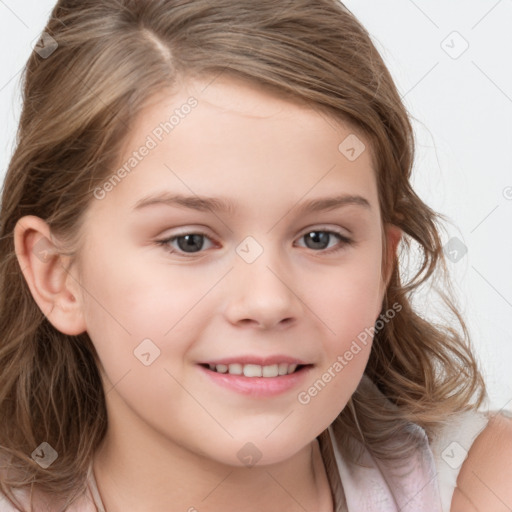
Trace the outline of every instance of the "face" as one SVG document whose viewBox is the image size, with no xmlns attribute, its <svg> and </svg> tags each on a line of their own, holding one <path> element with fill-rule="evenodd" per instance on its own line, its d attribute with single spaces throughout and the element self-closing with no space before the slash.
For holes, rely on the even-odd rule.
<svg viewBox="0 0 512 512">
<path fill-rule="evenodd" d="M 78 271 L 83 291 L 81 301 L 88 332 L 100 357 L 110 418 L 123 414 L 125 428 L 142 423 L 146 433 L 160 437 L 162 441 L 227 464 L 243 465 L 245 455 L 258 454 L 261 464 L 278 462 L 298 452 L 326 428 L 342 410 L 359 383 L 371 349 L 371 337 L 360 335 L 373 326 L 380 312 L 385 285 L 382 279 L 382 234 L 376 182 L 368 144 L 351 129 L 301 105 L 285 101 L 244 82 L 220 77 L 208 86 L 208 82 L 190 81 L 174 94 L 164 93 L 154 98 L 132 129 L 117 177 L 96 190 L 84 227 L 85 245 Z"/>
</svg>

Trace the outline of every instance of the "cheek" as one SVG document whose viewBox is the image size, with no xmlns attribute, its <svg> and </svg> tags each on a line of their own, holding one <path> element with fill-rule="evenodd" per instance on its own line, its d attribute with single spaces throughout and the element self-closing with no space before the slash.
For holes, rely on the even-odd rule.
<svg viewBox="0 0 512 512">
<path fill-rule="evenodd" d="M 305 295 L 324 325 L 331 334 L 331 338 L 345 341 L 349 338 L 355 336 L 366 327 L 372 326 L 377 318 L 381 309 L 381 259 L 377 249 L 373 251 L 361 252 L 349 260 L 341 261 L 339 266 L 330 268 L 321 275 L 311 276 L 310 283 L 305 290 Z"/>
<path fill-rule="evenodd" d="M 363 374 L 371 351 L 375 321 L 380 311 L 381 302 L 379 291 L 380 265 L 377 259 L 374 267 L 362 265 L 339 271 L 338 280 L 325 287 L 323 296 L 317 289 L 315 296 L 323 327 L 323 336 L 318 338 L 323 342 L 323 357 L 318 369 L 310 380 L 298 391 L 297 400 L 300 408 L 308 412 L 304 417 L 304 426 L 314 432 L 320 421 L 325 429 L 343 409 L 356 389 Z"/>
<path fill-rule="evenodd" d="M 190 282 L 190 274 L 174 269 L 169 279 L 170 267 L 151 265 L 135 258 L 121 257 L 101 246 L 103 250 L 90 255 L 88 265 L 83 272 L 83 289 L 84 313 L 88 332 L 97 350 L 106 372 L 111 380 L 116 380 L 128 371 L 141 367 L 141 355 L 150 352 L 149 360 L 160 363 L 164 358 L 157 359 L 162 355 L 171 355 L 172 361 L 178 363 L 186 349 L 186 342 L 190 338 L 191 318 L 197 319 L 198 302 L 208 291 L 208 282 Z M 95 264 L 101 260 L 101 265 Z"/>
<path fill-rule="evenodd" d="M 343 265 L 320 281 L 319 286 L 309 288 L 308 294 L 322 322 L 324 333 L 324 353 L 326 357 L 322 362 L 322 369 L 338 375 L 343 373 L 344 377 L 331 380 L 339 383 L 332 386 L 333 390 L 338 385 L 346 385 L 348 381 L 357 383 L 364 370 L 371 348 L 374 326 L 381 310 L 382 301 L 381 292 L 381 258 L 376 244 L 374 251 L 360 252 L 357 259 Z M 329 374 L 325 379 L 330 381 Z"/>
</svg>

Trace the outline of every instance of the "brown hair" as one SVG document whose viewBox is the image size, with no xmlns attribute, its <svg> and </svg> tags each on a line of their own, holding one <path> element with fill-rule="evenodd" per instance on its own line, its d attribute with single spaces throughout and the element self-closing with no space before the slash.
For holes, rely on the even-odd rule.
<svg viewBox="0 0 512 512">
<path fill-rule="evenodd" d="M 99 358 L 87 333 L 71 337 L 56 330 L 35 303 L 16 258 L 12 234 L 17 221 L 26 214 L 43 218 L 57 237 L 66 242 L 63 253 L 79 258 L 83 217 L 95 191 L 116 166 L 131 125 L 152 95 L 177 86 L 183 77 L 213 77 L 221 73 L 244 78 L 283 96 L 301 101 L 353 127 L 371 143 L 383 222 L 397 225 L 405 232 L 381 312 L 398 302 L 402 311 L 377 331 L 365 375 L 389 401 L 384 400 L 363 382 L 332 426 L 343 445 L 350 437 L 362 440 L 377 457 L 393 457 L 384 442 L 412 421 L 424 428 L 430 438 L 448 414 L 481 405 L 486 390 L 470 348 L 468 332 L 450 297 L 443 297 L 453 317 L 443 327 L 420 316 L 412 307 L 413 293 L 446 272 L 439 231 L 441 216 L 425 205 L 412 189 L 409 181 L 414 159 L 414 139 L 409 117 L 386 66 L 366 31 L 338 0 L 253 0 L 60 0 L 55 7 L 44 31 L 56 40 L 59 48 L 45 58 L 33 52 L 23 73 L 23 105 L 15 150 L 4 182 L 0 218 L 0 453 L 10 465 L 0 483 L 6 495 L 10 488 L 35 484 L 46 492 L 70 501 L 84 489 L 86 470 L 108 427 L 104 393 L 98 371 Z M 59 453 L 49 472 L 40 467 L 29 455 L 44 440 Z M 421 256 L 421 266 L 407 282 L 402 282 L 406 262 L 399 261 L 415 249 Z M 460 329 L 449 326 L 456 320 Z"/>
</svg>

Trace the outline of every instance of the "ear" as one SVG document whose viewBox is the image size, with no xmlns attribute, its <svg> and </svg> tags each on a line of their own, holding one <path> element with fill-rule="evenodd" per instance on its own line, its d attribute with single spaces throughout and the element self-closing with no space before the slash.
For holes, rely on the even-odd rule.
<svg viewBox="0 0 512 512">
<path fill-rule="evenodd" d="M 16 255 L 23 274 L 33 297 L 38 306 L 54 327 L 62 333 L 70 335 L 78 335 L 85 331 L 86 327 L 83 315 L 79 282 L 66 268 L 69 258 L 59 253 L 47 223 L 37 216 L 24 216 L 18 220 L 14 230 L 14 242 Z"/>
<path fill-rule="evenodd" d="M 386 239 L 386 250 L 387 248 L 386 256 L 385 265 L 383 268 L 382 295 L 383 298 L 386 291 L 392 275 L 397 253 L 397 249 L 403 233 L 401 229 L 397 226 L 392 224 L 386 224 L 384 228 L 384 235 Z"/>
</svg>

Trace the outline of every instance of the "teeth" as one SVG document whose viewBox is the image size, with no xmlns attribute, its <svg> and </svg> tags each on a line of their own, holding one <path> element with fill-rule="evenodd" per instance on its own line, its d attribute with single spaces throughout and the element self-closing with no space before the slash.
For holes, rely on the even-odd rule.
<svg viewBox="0 0 512 512">
<path fill-rule="evenodd" d="M 246 364 L 243 368 L 243 372 L 244 376 L 249 377 L 261 377 L 262 375 L 262 367 L 259 365 L 250 364 Z"/>
<path fill-rule="evenodd" d="M 274 377 L 278 376 L 278 363 L 274 365 L 268 366 L 264 366 L 262 372 L 263 377 Z"/>
<path fill-rule="evenodd" d="M 236 363 L 234 364 L 230 364 L 228 373 L 235 375 L 242 375 L 243 373 L 243 366 L 240 364 Z"/>
<path fill-rule="evenodd" d="M 228 373 L 234 375 L 243 375 L 246 377 L 274 377 L 281 376 L 293 373 L 297 369 L 297 364 L 282 363 L 264 366 L 253 364 L 247 364 L 243 365 L 239 363 L 234 363 L 229 365 L 219 364 L 217 365 L 209 364 L 209 369 L 221 373 Z"/>
</svg>

